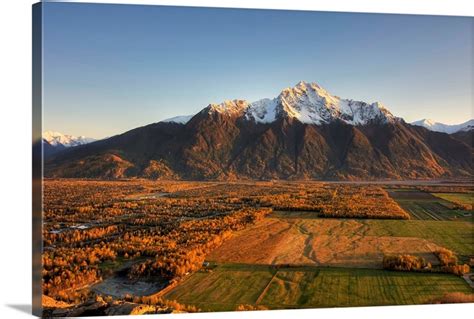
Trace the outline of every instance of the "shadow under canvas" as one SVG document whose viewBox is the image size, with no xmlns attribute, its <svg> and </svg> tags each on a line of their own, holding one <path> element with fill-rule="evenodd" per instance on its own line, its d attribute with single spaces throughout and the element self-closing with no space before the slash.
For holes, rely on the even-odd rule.
<svg viewBox="0 0 474 319">
<path fill-rule="evenodd" d="M 11 308 L 27 314 L 32 314 L 32 305 L 28 304 L 8 304 L 7 306 Z"/>
</svg>

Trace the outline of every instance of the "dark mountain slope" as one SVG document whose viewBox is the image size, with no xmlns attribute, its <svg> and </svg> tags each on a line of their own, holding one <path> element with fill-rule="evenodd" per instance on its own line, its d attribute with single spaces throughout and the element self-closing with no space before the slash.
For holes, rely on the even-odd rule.
<svg viewBox="0 0 474 319">
<path fill-rule="evenodd" d="M 67 150 L 47 161 L 45 168 L 47 177 L 81 177 L 114 178 L 132 177 L 202 179 L 232 179 L 237 178 L 260 179 L 374 179 L 431 178 L 465 176 L 472 174 L 472 148 L 447 134 L 434 132 L 402 123 L 377 124 L 365 126 L 354 126 L 339 122 L 322 125 L 305 124 L 293 119 L 283 119 L 267 124 L 255 123 L 219 114 L 201 114 L 187 124 L 159 123 L 139 128 L 115 137 Z"/>
</svg>

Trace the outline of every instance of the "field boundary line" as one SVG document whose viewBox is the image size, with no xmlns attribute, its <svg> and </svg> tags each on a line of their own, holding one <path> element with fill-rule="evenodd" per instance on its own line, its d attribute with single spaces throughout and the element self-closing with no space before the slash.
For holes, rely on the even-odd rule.
<svg viewBox="0 0 474 319">
<path fill-rule="evenodd" d="M 261 301 L 269 289 L 270 285 L 276 276 L 278 272 L 278 269 L 277 269 L 265 287 L 260 294 L 255 303 L 255 305 L 258 305 Z"/>
<path fill-rule="evenodd" d="M 470 276 L 474 274 L 472 273 L 468 273 L 463 275 L 463 278 L 472 289 L 474 289 L 474 283 L 471 279 Z"/>
<path fill-rule="evenodd" d="M 434 220 L 438 221 L 442 221 L 443 220 L 436 215 L 429 212 L 428 209 L 420 205 L 419 205 L 423 212 Z"/>
<path fill-rule="evenodd" d="M 164 297 L 165 293 L 166 294 L 175 288 L 185 280 L 183 280 L 169 285 L 164 288 L 161 290 L 153 294 L 149 295 L 151 298 L 151 296 L 161 298 L 159 297 Z M 187 279 L 186 277 L 185 279 Z"/>
<path fill-rule="evenodd" d="M 416 211 L 408 208 L 407 209 L 409 213 L 410 214 L 415 217 L 415 220 L 425 220 L 420 216 L 419 215 L 419 214 L 415 212 Z"/>
</svg>

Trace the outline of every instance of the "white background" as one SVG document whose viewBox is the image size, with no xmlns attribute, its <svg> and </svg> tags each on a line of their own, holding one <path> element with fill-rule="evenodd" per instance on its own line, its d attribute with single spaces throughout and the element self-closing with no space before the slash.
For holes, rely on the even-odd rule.
<svg viewBox="0 0 474 319">
<path fill-rule="evenodd" d="M 0 0 L 0 7 L 0 133 L 0 197 L 1 201 L 0 262 L 0 318 L 30 318 L 31 300 L 31 5 L 37 1 L 27 0 Z M 202 6 L 246 7 L 261 8 L 372 12 L 460 15 L 474 16 L 474 5 L 472 0 L 326 0 L 322 1 L 286 0 L 263 1 L 229 0 L 119 1 L 103 1 L 106 2 L 153 3 Z M 352 319 L 431 318 L 468 317 L 468 313 L 474 313 L 474 304 L 455 305 L 409 306 L 360 308 L 345 308 L 306 310 L 182 315 L 178 316 L 162 315 L 158 318 L 297 318 L 348 318 Z"/>
</svg>

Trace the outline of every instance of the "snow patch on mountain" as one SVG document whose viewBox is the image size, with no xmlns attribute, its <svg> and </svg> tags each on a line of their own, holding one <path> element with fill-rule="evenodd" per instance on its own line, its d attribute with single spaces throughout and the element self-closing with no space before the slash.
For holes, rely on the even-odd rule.
<svg viewBox="0 0 474 319">
<path fill-rule="evenodd" d="M 76 137 L 71 135 L 63 134 L 59 132 L 49 131 L 43 132 L 43 139 L 53 146 L 57 146 L 72 147 L 87 144 L 96 141 L 96 139 L 91 138 L 83 136 Z"/>
<path fill-rule="evenodd" d="M 277 115 L 277 111 L 278 99 L 270 99 L 266 98 L 261 100 L 251 103 L 247 109 L 245 115 L 247 119 L 253 119 L 257 122 L 264 123 L 268 123 L 272 122 L 276 119 Z"/>
<path fill-rule="evenodd" d="M 182 124 L 186 124 L 194 115 L 184 115 L 180 116 L 177 116 L 163 120 L 160 122 L 175 123 Z"/>
<path fill-rule="evenodd" d="M 460 124 L 455 124 L 453 125 L 436 122 L 430 119 L 421 119 L 423 120 L 416 121 L 411 123 L 412 125 L 421 126 L 426 128 L 432 131 L 442 132 L 444 133 L 451 134 L 455 133 L 459 131 L 465 131 L 474 130 L 474 119 L 465 122 Z"/>
</svg>

